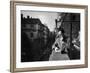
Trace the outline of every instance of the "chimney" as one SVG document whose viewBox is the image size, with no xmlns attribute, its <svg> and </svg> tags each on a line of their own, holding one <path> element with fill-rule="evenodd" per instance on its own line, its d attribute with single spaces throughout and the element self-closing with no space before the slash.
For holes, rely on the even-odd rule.
<svg viewBox="0 0 90 73">
<path fill-rule="evenodd" d="M 31 17 L 27 16 L 27 20 L 28 19 Z"/>
<path fill-rule="evenodd" d="M 21 14 L 21 18 L 23 18 L 23 14 Z"/>
</svg>

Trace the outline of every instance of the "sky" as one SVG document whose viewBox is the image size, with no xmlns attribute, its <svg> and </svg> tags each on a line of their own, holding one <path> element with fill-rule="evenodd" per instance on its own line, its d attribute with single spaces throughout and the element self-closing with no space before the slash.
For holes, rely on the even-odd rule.
<svg viewBox="0 0 90 73">
<path fill-rule="evenodd" d="M 54 31 L 55 25 L 56 25 L 55 20 L 56 19 L 58 18 L 59 13 L 55 12 L 47 12 L 35 11 L 23 10 L 22 9 L 21 14 L 23 14 L 23 17 L 27 18 L 25 17 L 29 16 L 33 18 L 39 18 L 41 21 L 43 25 L 44 23 L 47 27 L 48 25 L 48 27 L 50 31 Z"/>
</svg>

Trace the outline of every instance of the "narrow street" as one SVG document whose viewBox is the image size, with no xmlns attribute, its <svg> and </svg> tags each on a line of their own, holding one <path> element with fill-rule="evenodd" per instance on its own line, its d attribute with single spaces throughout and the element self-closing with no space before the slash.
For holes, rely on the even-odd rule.
<svg viewBox="0 0 90 73">
<path fill-rule="evenodd" d="M 53 61 L 60 60 L 69 60 L 69 58 L 67 54 L 61 54 L 60 52 L 56 52 L 53 50 L 51 55 L 50 56 L 49 61 Z"/>
</svg>

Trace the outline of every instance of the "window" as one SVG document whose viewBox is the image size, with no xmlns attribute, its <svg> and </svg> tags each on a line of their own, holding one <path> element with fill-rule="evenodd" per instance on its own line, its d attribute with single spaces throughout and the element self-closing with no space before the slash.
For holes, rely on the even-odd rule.
<svg viewBox="0 0 90 73">
<path fill-rule="evenodd" d="M 33 36 L 33 33 L 30 33 L 30 37 L 33 38 L 34 34 Z"/>
</svg>

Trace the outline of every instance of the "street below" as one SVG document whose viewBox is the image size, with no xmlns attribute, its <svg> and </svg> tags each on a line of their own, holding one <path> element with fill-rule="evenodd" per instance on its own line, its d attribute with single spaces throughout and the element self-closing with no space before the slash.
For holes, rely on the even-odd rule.
<svg viewBox="0 0 90 73">
<path fill-rule="evenodd" d="M 59 52 L 55 52 L 53 49 L 51 56 L 50 54 L 49 61 L 50 61 L 63 60 L 69 60 L 68 54 L 64 53 L 66 54 L 62 54 Z"/>
</svg>

